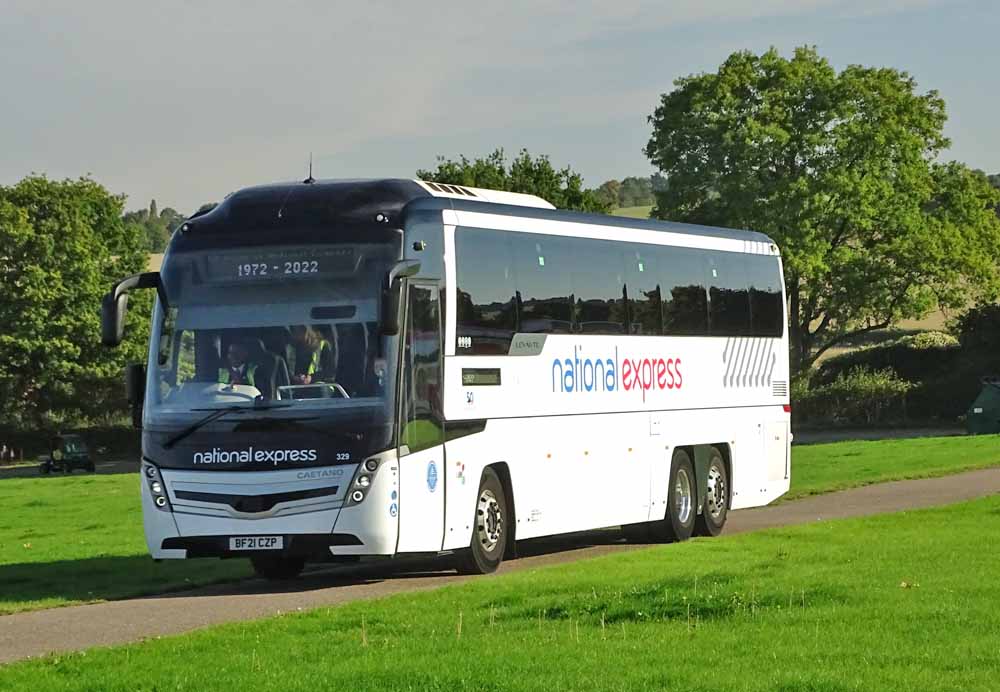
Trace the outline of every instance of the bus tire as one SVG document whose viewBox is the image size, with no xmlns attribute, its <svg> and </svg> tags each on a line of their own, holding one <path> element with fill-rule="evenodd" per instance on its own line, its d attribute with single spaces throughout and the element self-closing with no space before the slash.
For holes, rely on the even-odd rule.
<svg viewBox="0 0 1000 692">
<path fill-rule="evenodd" d="M 722 532 L 727 518 L 731 495 L 731 489 L 725 460 L 717 448 L 709 447 L 709 453 L 710 457 L 706 473 L 706 494 L 703 499 L 702 510 L 698 515 L 695 522 L 695 535 L 713 537 L 717 536 Z"/>
<path fill-rule="evenodd" d="M 690 455 L 683 449 L 679 448 L 674 451 L 671 463 L 665 519 L 651 523 L 651 533 L 654 540 L 661 542 L 680 542 L 690 538 L 694 530 L 696 510 L 696 485 L 693 465 Z"/>
<path fill-rule="evenodd" d="M 256 575 L 270 581 L 280 581 L 294 579 L 301 573 L 305 565 L 305 558 L 293 556 L 257 556 L 249 558 Z"/>
<path fill-rule="evenodd" d="M 507 542 L 507 536 L 509 512 L 506 494 L 498 476 L 492 468 L 486 468 L 483 473 L 478 491 L 470 547 L 458 554 L 457 569 L 460 574 L 487 574 L 496 571 L 503 558 Z"/>
</svg>

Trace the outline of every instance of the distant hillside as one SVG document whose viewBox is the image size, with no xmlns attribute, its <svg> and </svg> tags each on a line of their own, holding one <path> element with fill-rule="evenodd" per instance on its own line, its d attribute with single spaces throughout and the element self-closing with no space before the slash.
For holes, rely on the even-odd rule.
<svg viewBox="0 0 1000 692">
<path fill-rule="evenodd" d="M 653 208 L 652 204 L 646 206 L 641 206 L 623 207 L 617 208 L 611 211 L 611 215 L 635 218 L 648 219 Z"/>
</svg>

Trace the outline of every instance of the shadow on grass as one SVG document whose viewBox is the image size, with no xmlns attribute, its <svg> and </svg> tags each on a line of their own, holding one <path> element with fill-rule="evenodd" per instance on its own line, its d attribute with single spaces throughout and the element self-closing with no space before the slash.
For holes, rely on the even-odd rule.
<svg viewBox="0 0 1000 692">
<path fill-rule="evenodd" d="M 185 589 L 218 582 L 241 579 L 251 575 L 249 564 L 243 560 L 199 560 L 154 562 L 149 556 L 114 556 L 64 561 L 0 564 L 0 615 L 22 610 L 66 604 L 125 598 Z"/>
<path fill-rule="evenodd" d="M 25 610 L 98 601 L 142 597 L 210 596 L 299 592 L 381 581 L 455 576 L 454 556 L 414 556 L 344 564 L 320 564 L 310 567 L 300 579 L 274 583 L 254 578 L 248 559 L 204 559 L 155 561 L 143 555 L 0 565 L 0 615 Z M 518 542 L 517 557 L 510 560 L 514 565 L 522 558 L 552 555 L 599 546 L 624 543 L 618 530 L 603 530 Z"/>
</svg>

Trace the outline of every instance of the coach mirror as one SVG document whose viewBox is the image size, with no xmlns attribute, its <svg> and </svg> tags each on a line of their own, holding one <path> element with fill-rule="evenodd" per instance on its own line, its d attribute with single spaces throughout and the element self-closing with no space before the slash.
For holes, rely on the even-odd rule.
<svg viewBox="0 0 1000 692">
<path fill-rule="evenodd" d="M 102 343 L 106 346 L 112 347 L 120 344 L 124 336 L 124 325 L 127 308 L 128 298 L 126 293 L 117 294 L 113 291 L 105 295 L 102 302 Z"/>
<path fill-rule="evenodd" d="M 144 365 L 137 363 L 131 363 L 126 366 L 125 371 L 125 381 L 126 395 L 130 410 L 132 421 L 133 428 L 141 428 L 143 402 L 145 393 L 145 385 L 146 375 Z"/>
<path fill-rule="evenodd" d="M 111 291 L 104 296 L 102 303 L 102 322 L 101 326 L 102 342 L 105 346 L 112 347 L 118 346 L 124 338 L 124 327 L 128 301 L 127 294 L 129 290 L 137 288 L 156 288 L 164 308 L 168 307 L 166 297 L 158 272 L 146 272 L 125 278 L 113 286 Z"/>
<path fill-rule="evenodd" d="M 420 262 L 415 260 L 400 260 L 394 264 L 387 274 L 387 280 L 383 291 L 381 325 L 381 330 L 384 335 L 396 335 L 399 331 L 399 314 L 402 278 L 413 276 L 420 271 Z"/>
</svg>

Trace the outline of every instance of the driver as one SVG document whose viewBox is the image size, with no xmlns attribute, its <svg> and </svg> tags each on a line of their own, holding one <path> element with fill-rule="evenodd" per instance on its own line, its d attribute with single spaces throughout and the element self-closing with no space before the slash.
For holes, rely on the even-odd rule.
<svg viewBox="0 0 1000 692">
<path fill-rule="evenodd" d="M 249 351 L 244 344 L 235 342 L 228 345 L 225 366 L 218 369 L 218 382 L 227 385 L 246 385 L 255 386 L 255 372 L 257 368 L 257 364 L 249 362 Z"/>
</svg>

